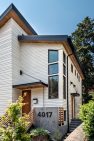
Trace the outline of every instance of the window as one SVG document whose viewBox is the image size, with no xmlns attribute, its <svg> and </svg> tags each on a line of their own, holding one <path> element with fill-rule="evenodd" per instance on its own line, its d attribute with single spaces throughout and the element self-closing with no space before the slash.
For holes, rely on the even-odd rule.
<svg viewBox="0 0 94 141">
<path fill-rule="evenodd" d="M 57 98 L 58 98 L 58 76 L 50 76 L 49 79 L 49 97 L 50 99 Z"/>
<path fill-rule="evenodd" d="M 63 51 L 63 61 L 65 65 L 66 63 L 66 55 Z"/>
<path fill-rule="evenodd" d="M 63 73 L 66 77 L 66 67 L 63 63 Z"/>
<path fill-rule="evenodd" d="M 63 98 L 66 99 L 66 55 L 63 51 Z"/>
<path fill-rule="evenodd" d="M 71 71 L 73 74 L 73 65 L 71 63 Z"/>
<path fill-rule="evenodd" d="M 48 71 L 49 75 L 56 74 L 58 73 L 58 63 L 54 63 L 56 64 L 50 64 L 48 67 Z"/>
<path fill-rule="evenodd" d="M 76 75 L 76 69 L 75 71 L 75 77 Z"/>
<path fill-rule="evenodd" d="M 57 62 L 58 60 L 58 51 L 56 50 L 49 50 L 48 60 L 48 64 L 49 63 Z"/>
<path fill-rule="evenodd" d="M 66 99 L 66 78 L 67 77 L 63 76 L 63 98 Z"/>
<path fill-rule="evenodd" d="M 77 79 L 78 77 L 78 72 L 77 74 Z"/>
<path fill-rule="evenodd" d="M 49 50 L 48 53 L 48 78 L 49 92 L 49 99 L 59 98 L 58 97 L 58 80 L 59 82 L 58 77 L 58 50 Z"/>
<path fill-rule="evenodd" d="M 78 79 L 80 83 L 80 76 L 78 74 Z"/>
<path fill-rule="evenodd" d="M 66 110 L 64 110 L 64 121 L 66 121 Z"/>
</svg>

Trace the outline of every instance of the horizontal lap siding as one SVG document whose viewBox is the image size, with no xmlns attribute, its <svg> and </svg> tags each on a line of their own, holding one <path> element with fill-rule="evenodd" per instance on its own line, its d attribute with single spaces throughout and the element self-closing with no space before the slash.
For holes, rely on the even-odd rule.
<svg viewBox="0 0 94 141">
<path fill-rule="evenodd" d="M 48 84 L 48 49 L 54 49 L 61 50 L 62 52 L 63 47 L 62 45 L 52 44 L 54 45 L 50 44 L 27 44 L 23 43 L 25 44 L 21 44 L 21 69 L 26 73 L 35 77 Z M 58 107 L 62 106 L 66 107 L 66 101 L 61 100 L 63 99 L 62 86 L 62 75 L 61 73 L 59 76 L 59 99 L 48 99 L 48 89 L 46 86 L 44 89 L 44 106 L 47 107 Z M 43 90 L 39 91 L 39 97 L 37 93 L 38 92 L 34 92 L 34 94 L 33 93 L 33 89 L 32 91 L 32 95 L 34 95 L 35 96 L 33 97 L 38 97 L 41 102 L 37 105 L 32 105 L 36 107 L 37 106 L 41 107 L 43 104 Z M 30 77 L 26 76 L 23 74 L 20 78 L 20 82 L 18 83 L 23 83 L 30 82 L 39 81 Z M 62 69 L 60 57 L 59 58 L 59 70 Z M 62 73 L 62 71 L 60 72 Z"/>
<path fill-rule="evenodd" d="M 18 40 L 18 35 L 26 34 L 18 24 L 12 19 L 12 83 L 13 85 L 18 84 L 18 83 L 20 79 L 20 73 L 21 65 L 21 61 L 20 58 L 21 60 L 20 55 L 20 44 Z M 13 88 L 12 91 L 12 101 L 15 102 L 21 94 L 21 91 L 18 90 Z"/>
<path fill-rule="evenodd" d="M 82 81 L 80 76 L 80 82 L 78 81 L 77 74 L 75 77 L 75 69 L 76 69 L 74 65 L 73 66 L 73 74 L 71 71 L 71 65 L 72 63 L 69 57 L 69 68 L 68 66 L 69 70 L 68 68 L 69 78 L 68 76 L 69 79 L 69 88 L 68 86 L 69 92 L 69 110 L 70 112 L 69 113 L 70 121 L 72 116 L 71 109 L 71 93 L 75 93 L 77 91 L 78 94 L 79 92 L 80 96 L 79 97 L 75 97 L 75 115 L 78 116 L 79 112 L 79 108 L 82 102 L 81 103 L 82 99 Z M 71 82 L 73 82 L 74 85 L 75 83 L 76 87 L 72 87 L 74 86 L 71 84 L 70 83 Z M 77 70 L 76 71 L 77 73 Z"/>
<path fill-rule="evenodd" d="M 2 115 L 5 111 L 9 104 L 12 100 L 12 50 L 11 46 L 12 42 L 11 43 L 12 33 L 11 24 L 11 20 L 9 20 L 0 30 L 0 115 Z"/>
</svg>

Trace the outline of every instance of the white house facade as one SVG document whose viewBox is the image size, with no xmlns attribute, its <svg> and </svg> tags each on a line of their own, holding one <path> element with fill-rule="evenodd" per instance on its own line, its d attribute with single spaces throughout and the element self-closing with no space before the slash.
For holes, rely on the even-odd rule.
<svg viewBox="0 0 94 141">
<path fill-rule="evenodd" d="M 82 81 L 84 77 L 81 67 L 77 58 L 75 52 L 72 42 L 69 36 L 65 35 L 38 35 L 24 18 L 12 3 L 8 8 L 0 17 L 0 116 L 4 114 L 10 102 L 15 102 L 19 96 L 23 96 L 24 102 L 28 103 L 23 108 L 23 113 L 28 113 L 35 109 L 36 115 L 36 122 L 37 124 L 40 120 L 41 126 L 47 121 L 47 122 L 51 121 L 55 125 L 55 122 L 59 124 L 55 126 L 58 127 L 58 126 L 64 130 L 64 128 L 67 128 L 72 119 L 77 117 L 79 112 L 79 107 L 82 102 Z M 46 128 L 49 129 L 51 123 L 48 123 L 49 127 Z M 55 120 L 54 117 L 58 117 Z M 45 127 L 45 125 L 42 126 Z"/>
</svg>

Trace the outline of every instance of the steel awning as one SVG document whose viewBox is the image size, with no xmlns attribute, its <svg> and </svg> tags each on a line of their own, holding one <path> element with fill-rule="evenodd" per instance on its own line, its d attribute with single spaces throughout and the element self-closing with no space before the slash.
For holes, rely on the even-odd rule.
<svg viewBox="0 0 94 141">
<path fill-rule="evenodd" d="M 75 97 L 76 96 L 80 96 L 80 94 L 78 93 L 71 93 L 71 95 Z"/>
</svg>

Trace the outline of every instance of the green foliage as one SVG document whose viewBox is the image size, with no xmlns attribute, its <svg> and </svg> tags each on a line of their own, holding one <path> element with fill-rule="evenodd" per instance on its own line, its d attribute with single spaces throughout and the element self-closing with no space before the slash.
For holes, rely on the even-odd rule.
<svg viewBox="0 0 94 141">
<path fill-rule="evenodd" d="M 93 80 L 94 82 L 94 20 L 88 17 L 86 17 L 82 22 L 77 25 L 77 28 L 73 34 L 72 32 L 72 37 L 75 48 L 76 46 L 76 51 L 79 59 L 83 67 L 83 71 L 85 75 L 85 80 L 83 81 L 84 89 L 84 97 L 86 94 L 86 97 L 85 98 L 88 96 L 89 91 L 92 87 L 94 83 Z M 87 99 L 84 99 L 86 100 L 85 103 L 86 101 L 87 103 Z"/>
<path fill-rule="evenodd" d="M 6 112 L 6 116 L 5 114 L 1 119 L 0 126 L 0 141 L 30 141 L 30 134 L 28 134 L 26 130 L 27 128 L 28 123 L 27 121 L 28 115 L 24 115 L 23 117 L 21 116 L 22 112 L 22 107 L 24 104 L 22 103 L 23 99 L 22 97 L 19 97 L 18 101 L 15 103 L 10 104 L 10 105 Z M 6 123 L 7 120 L 9 121 L 8 125 L 3 124 Z"/>
<path fill-rule="evenodd" d="M 80 111 L 80 119 L 84 122 L 83 127 L 83 129 L 86 135 L 89 139 L 91 141 L 92 141 L 93 138 L 94 140 L 94 101 L 90 101 L 90 102 L 81 106 Z"/>
<path fill-rule="evenodd" d="M 62 135 L 62 133 L 58 130 L 56 130 L 52 137 L 57 141 L 61 141 Z"/>
<path fill-rule="evenodd" d="M 49 132 L 48 131 L 41 128 L 37 128 L 37 129 L 32 130 L 31 134 L 31 138 L 42 135 L 43 136 L 49 136 Z"/>
</svg>

